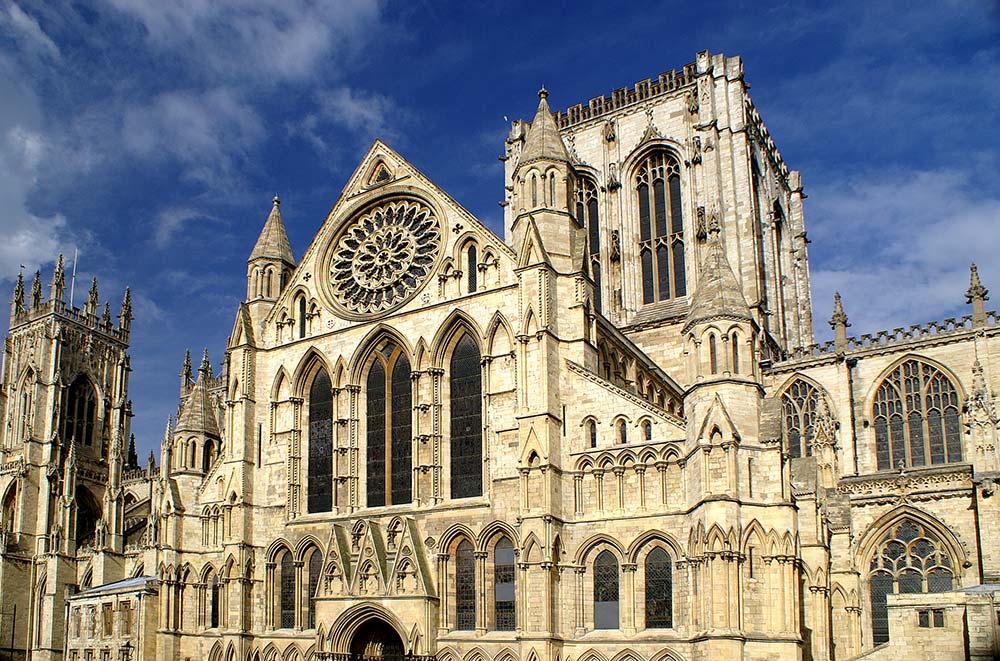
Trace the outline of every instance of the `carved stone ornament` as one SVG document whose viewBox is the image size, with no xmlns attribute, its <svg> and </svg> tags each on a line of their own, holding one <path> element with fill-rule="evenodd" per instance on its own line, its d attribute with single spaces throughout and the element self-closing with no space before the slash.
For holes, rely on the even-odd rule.
<svg viewBox="0 0 1000 661">
<path fill-rule="evenodd" d="M 430 274 L 441 248 L 442 228 L 434 212 L 422 202 L 411 199 L 396 199 L 369 209 L 347 223 L 333 243 L 327 259 L 329 278 L 329 292 L 337 306 L 350 316 L 362 316 L 386 312 L 401 306 L 418 291 Z"/>
</svg>

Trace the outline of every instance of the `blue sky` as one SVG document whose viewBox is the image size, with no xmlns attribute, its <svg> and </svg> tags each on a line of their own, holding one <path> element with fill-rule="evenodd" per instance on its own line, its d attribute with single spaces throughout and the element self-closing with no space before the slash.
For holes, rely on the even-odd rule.
<svg viewBox="0 0 1000 661">
<path fill-rule="evenodd" d="M 59 3 L 0 0 L 0 234 L 0 287 L 10 289 L 22 263 L 27 274 L 41 267 L 47 286 L 56 254 L 80 251 L 78 282 L 83 293 L 94 274 L 116 311 L 126 284 L 135 292 L 131 387 L 140 457 L 158 445 L 166 416 L 176 411 L 179 368 L 186 346 L 198 357 L 205 346 L 218 365 L 245 283 L 245 261 L 277 192 L 295 255 L 301 255 L 356 163 L 375 137 L 383 138 L 497 232 L 501 228 L 502 168 L 498 159 L 510 118 L 532 117 L 541 83 L 558 109 L 691 62 L 701 49 L 743 56 L 751 93 L 788 165 L 803 172 L 818 337 L 825 338 L 833 291 L 839 289 L 857 334 L 964 313 L 969 261 L 978 261 L 985 285 L 1000 292 L 1000 102 L 1000 4 L 994 1 L 787 3 L 596 3 L 247 0 L 113 0 Z"/>
</svg>

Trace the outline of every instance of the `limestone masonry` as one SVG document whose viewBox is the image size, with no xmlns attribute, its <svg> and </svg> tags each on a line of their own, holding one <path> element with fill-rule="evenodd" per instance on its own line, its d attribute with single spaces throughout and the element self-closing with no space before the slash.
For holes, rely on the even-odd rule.
<svg viewBox="0 0 1000 661">
<path fill-rule="evenodd" d="M 693 64 L 553 114 L 544 89 L 532 121 L 514 121 L 504 147 L 504 237 L 498 237 L 386 144 L 376 139 L 304 254 L 294 258 L 276 198 L 247 264 L 247 284 L 218 375 L 206 353 L 199 367 L 183 362 L 177 418 L 167 421 L 160 454 L 140 468 L 130 431 L 129 356 L 132 304 L 127 290 L 115 317 L 94 283 L 83 309 L 67 307 L 62 258 L 49 283 L 16 281 L 0 391 L 0 659 L 58 660 L 351 661 L 799 661 L 997 658 L 1000 579 L 1000 458 L 997 448 L 1000 324 L 974 266 L 967 293 L 970 316 L 853 338 L 839 296 L 830 320 L 835 340 L 815 345 L 801 176 L 787 167 L 749 97 L 741 59 L 702 52 Z"/>
</svg>

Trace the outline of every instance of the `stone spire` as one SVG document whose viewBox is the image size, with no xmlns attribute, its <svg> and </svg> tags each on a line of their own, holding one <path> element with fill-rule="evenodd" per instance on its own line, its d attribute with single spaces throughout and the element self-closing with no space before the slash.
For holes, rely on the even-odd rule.
<svg viewBox="0 0 1000 661">
<path fill-rule="evenodd" d="M 518 166 L 542 159 L 569 163 L 570 159 L 547 102 L 548 92 L 543 88 L 538 92 L 539 102 L 536 114 L 525 136 L 525 140 L 518 163 Z"/>
<path fill-rule="evenodd" d="M 180 387 L 180 392 L 182 399 L 186 394 L 188 386 L 192 383 L 193 377 L 192 364 L 190 350 L 186 349 L 185 355 L 180 376 L 181 380 Z"/>
<path fill-rule="evenodd" d="M 982 284 L 980 280 L 976 264 L 972 263 L 970 269 L 970 286 L 966 293 L 967 303 L 972 304 L 972 317 L 973 327 L 981 327 L 986 325 L 986 317 L 984 305 L 985 301 L 989 300 L 988 291 Z"/>
<path fill-rule="evenodd" d="M 130 434 L 129 446 L 127 453 L 127 466 L 130 468 L 138 467 L 138 460 L 135 442 L 135 434 Z"/>
<path fill-rule="evenodd" d="M 95 276 L 92 280 L 92 284 L 88 294 L 87 300 L 84 306 L 84 313 L 87 315 L 96 317 L 99 301 L 97 279 Z"/>
<path fill-rule="evenodd" d="M 258 239 L 247 261 L 259 259 L 278 260 L 294 267 L 295 261 L 279 210 L 280 200 L 276 195 L 272 201 L 273 205 L 270 213 L 265 222 Z"/>
<path fill-rule="evenodd" d="M 40 270 L 36 270 L 31 288 L 31 307 L 34 309 L 40 307 L 42 298 L 42 290 Z"/>
<path fill-rule="evenodd" d="M 126 287 L 123 298 L 119 315 L 119 327 L 125 331 L 129 331 L 131 322 L 134 317 L 132 309 L 132 300 L 130 288 Z"/>
<path fill-rule="evenodd" d="M 706 246 L 706 254 L 701 266 L 698 282 L 689 307 L 684 332 L 696 323 L 718 318 L 745 321 L 752 321 L 751 312 L 735 275 L 727 258 L 719 236 L 719 230 L 717 226 L 710 233 Z"/>
<path fill-rule="evenodd" d="M 54 269 L 50 296 L 53 301 L 64 301 L 65 282 L 64 257 L 60 254 L 57 261 Z"/>
<path fill-rule="evenodd" d="M 840 293 L 835 291 L 834 300 L 834 309 L 833 314 L 829 322 L 830 326 L 834 331 L 835 336 L 834 341 L 835 351 L 842 354 L 847 348 L 847 339 L 846 330 L 850 325 L 848 318 L 843 308 Z"/>
<path fill-rule="evenodd" d="M 208 380 L 211 376 L 211 366 L 206 348 L 202 363 L 198 370 L 198 378 L 184 402 L 176 424 L 176 430 L 203 434 L 217 439 L 221 437 L 219 428 L 209 396 L 208 387 Z"/>
<path fill-rule="evenodd" d="M 204 348 L 203 357 L 200 367 L 199 365 L 199 381 L 204 377 L 212 377 L 212 369 L 208 349 Z"/>
<path fill-rule="evenodd" d="M 25 308 L 25 294 L 23 273 L 19 272 L 18 276 L 16 280 L 11 305 L 11 316 L 12 320 L 19 314 L 24 312 Z"/>
</svg>

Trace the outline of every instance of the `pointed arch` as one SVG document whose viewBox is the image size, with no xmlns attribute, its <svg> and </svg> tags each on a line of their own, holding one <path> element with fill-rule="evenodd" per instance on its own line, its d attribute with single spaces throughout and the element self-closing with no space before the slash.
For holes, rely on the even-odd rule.
<svg viewBox="0 0 1000 661">
<path fill-rule="evenodd" d="M 331 362 L 322 350 L 311 345 L 305 352 L 292 373 L 292 392 L 296 397 L 307 398 L 309 394 L 309 389 L 316 374 L 321 367 L 328 375 L 332 373 L 331 368 Z"/>
<path fill-rule="evenodd" d="M 476 551 L 489 551 L 491 546 L 498 537 L 505 536 L 509 537 L 514 544 L 518 544 L 519 536 L 515 528 L 505 521 L 497 520 L 493 520 L 483 527 L 476 541 Z"/>
<path fill-rule="evenodd" d="M 911 520 L 933 532 L 944 545 L 948 552 L 955 561 L 957 574 L 969 559 L 962 543 L 954 534 L 953 529 L 932 514 L 908 504 L 904 504 L 897 507 L 875 520 L 862 535 L 858 544 L 858 552 L 859 564 L 863 566 L 869 560 L 880 540 L 887 532 L 906 520 Z"/>
<path fill-rule="evenodd" d="M 409 341 L 398 331 L 381 321 L 371 329 L 358 344 L 356 349 L 348 364 L 352 383 L 360 384 L 364 375 L 367 370 L 373 354 L 381 345 L 391 342 L 398 346 L 411 364 L 414 357 L 413 349 Z"/>
<path fill-rule="evenodd" d="M 469 334 L 478 347 L 482 347 L 485 339 L 481 328 L 474 318 L 465 311 L 460 309 L 454 309 L 439 327 L 430 345 L 433 352 L 432 364 L 436 367 L 443 367 L 446 359 L 463 332 Z"/>
<path fill-rule="evenodd" d="M 508 320 L 500 311 L 496 311 L 487 326 L 487 350 L 490 356 L 497 357 L 509 353 L 513 350 L 513 331 Z"/>
<path fill-rule="evenodd" d="M 574 559 L 574 564 L 581 565 L 586 565 L 591 555 L 598 549 L 609 548 L 615 553 L 619 562 L 624 562 L 624 559 L 628 557 L 627 552 L 619 540 L 605 533 L 599 533 L 590 537 L 581 544 Z"/>
<path fill-rule="evenodd" d="M 639 535 L 629 546 L 624 557 L 627 558 L 626 562 L 630 563 L 634 563 L 638 562 L 639 555 L 643 550 L 651 545 L 661 545 L 668 549 L 673 559 L 678 561 L 684 558 L 683 550 L 678 542 L 670 535 L 664 531 L 656 530 L 647 530 Z"/>
<path fill-rule="evenodd" d="M 454 523 L 439 537 L 438 547 L 445 553 L 453 553 L 456 546 L 464 540 L 468 540 L 471 543 L 477 543 L 477 537 L 467 525 L 459 523 Z"/>
</svg>

